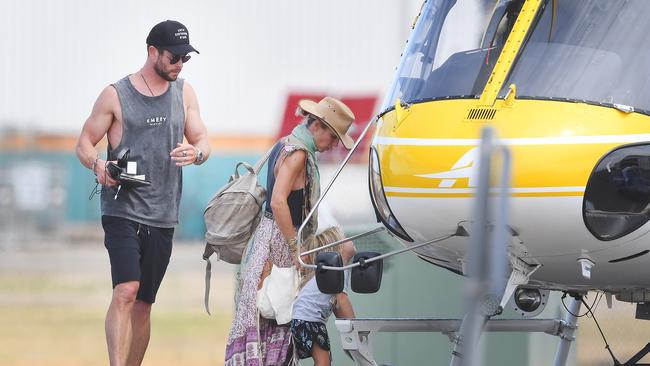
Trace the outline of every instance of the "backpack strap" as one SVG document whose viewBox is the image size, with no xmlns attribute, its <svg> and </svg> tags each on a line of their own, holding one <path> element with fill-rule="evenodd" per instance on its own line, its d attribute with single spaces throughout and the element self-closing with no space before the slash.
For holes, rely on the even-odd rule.
<svg viewBox="0 0 650 366">
<path fill-rule="evenodd" d="M 265 154 L 255 165 L 254 168 L 255 173 L 258 174 L 262 167 L 266 162 L 269 158 L 271 153 L 275 147 L 276 144 L 274 144 Z"/>
<path fill-rule="evenodd" d="M 209 308 L 209 295 L 210 291 L 211 271 L 211 263 L 209 258 L 213 253 L 217 253 L 217 262 L 219 259 L 219 253 L 216 252 L 209 243 L 206 243 L 205 252 L 204 250 L 203 258 L 208 263 L 206 264 L 205 283 L 204 304 L 207 314 L 211 315 Z"/>
</svg>

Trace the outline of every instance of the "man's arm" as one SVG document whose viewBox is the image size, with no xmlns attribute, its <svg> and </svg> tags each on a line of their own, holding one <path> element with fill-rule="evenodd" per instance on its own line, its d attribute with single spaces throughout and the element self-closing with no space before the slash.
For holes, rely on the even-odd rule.
<svg viewBox="0 0 650 366">
<path fill-rule="evenodd" d="M 336 295 L 336 303 L 334 307 L 334 313 L 337 318 L 345 318 L 349 319 L 351 318 L 355 318 L 355 316 L 351 302 L 346 292 L 342 292 L 337 294 Z"/>
<path fill-rule="evenodd" d="M 99 155 L 95 147 L 98 142 L 106 135 L 114 120 L 114 109 L 115 103 L 119 103 L 116 90 L 111 86 L 107 86 L 100 94 L 95 103 L 90 115 L 84 124 L 76 145 L 76 154 L 81 163 L 88 168 L 92 170 L 97 177 L 98 182 L 103 185 L 112 186 L 117 185 L 117 182 L 110 178 L 106 173 L 105 169 L 106 161 L 99 159 Z"/>
<path fill-rule="evenodd" d="M 182 143 L 178 143 L 176 148 L 171 151 L 170 155 L 177 166 L 183 166 L 195 163 L 200 165 L 207 160 L 211 151 L 206 128 L 201 118 L 198 100 L 194 91 L 190 84 L 186 81 L 183 88 L 183 97 L 187 107 L 185 125 L 185 134 L 188 144 Z M 203 155 L 203 161 L 197 162 L 198 156 L 197 156 L 199 149 Z"/>
</svg>

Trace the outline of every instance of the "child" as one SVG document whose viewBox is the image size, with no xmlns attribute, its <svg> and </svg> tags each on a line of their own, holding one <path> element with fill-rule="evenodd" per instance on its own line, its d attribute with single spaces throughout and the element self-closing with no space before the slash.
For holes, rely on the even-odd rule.
<svg viewBox="0 0 650 366">
<path fill-rule="evenodd" d="M 327 366 L 331 365 L 330 344 L 325 324 L 332 312 L 339 318 L 355 318 L 352 305 L 345 291 L 334 295 L 324 294 L 318 290 L 313 269 L 305 275 L 302 287 L 294 303 L 291 325 L 291 330 L 294 342 L 294 349 L 299 359 L 312 357 L 316 366 Z M 319 247 L 346 238 L 338 225 L 327 229 L 315 237 L 314 243 Z M 349 241 L 338 245 L 337 249 L 341 255 L 344 265 L 348 263 L 356 252 L 353 242 Z M 348 271 L 345 271 L 345 281 L 347 285 Z M 314 254 L 307 261 L 313 263 Z"/>
</svg>

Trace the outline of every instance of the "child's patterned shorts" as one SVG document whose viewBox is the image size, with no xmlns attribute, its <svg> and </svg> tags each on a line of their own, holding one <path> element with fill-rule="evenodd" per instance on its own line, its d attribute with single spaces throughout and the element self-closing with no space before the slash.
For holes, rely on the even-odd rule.
<svg viewBox="0 0 650 366">
<path fill-rule="evenodd" d="M 303 359 L 312 357 L 311 355 L 314 342 L 318 344 L 320 348 L 330 352 L 330 342 L 325 324 L 318 322 L 313 322 L 296 319 L 291 320 L 291 330 L 295 344 L 295 346 L 299 359 Z"/>
</svg>

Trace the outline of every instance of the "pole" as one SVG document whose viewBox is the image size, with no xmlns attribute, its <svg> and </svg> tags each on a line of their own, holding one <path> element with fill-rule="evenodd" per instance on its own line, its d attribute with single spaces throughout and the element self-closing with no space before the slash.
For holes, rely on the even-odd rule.
<svg viewBox="0 0 650 366">
<path fill-rule="evenodd" d="M 475 357 L 475 350 L 486 318 L 480 311 L 480 304 L 486 292 L 486 284 L 488 276 L 487 256 L 487 249 L 488 233 L 487 226 L 489 211 L 490 166 L 493 149 L 493 130 L 489 128 L 484 128 L 481 133 L 481 140 L 479 152 L 478 182 L 473 213 L 474 223 L 470 237 L 467 272 L 468 279 L 466 287 L 465 312 L 459 333 L 454 340 L 455 344 L 450 364 L 452 366 L 477 366 L 475 359 L 480 361 L 483 357 Z"/>
<path fill-rule="evenodd" d="M 580 310 L 581 304 L 581 297 L 575 298 L 571 296 L 571 301 L 569 304 L 567 314 L 565 320 L 566 325 L 563 331 L 559 336 L 560 340 L 556 354 L 554 364 L 556 366 L 565 366 L 567 360 L 571 345 L 575 338 L 574 334 L 577 328 L 577 316 Z"/>
</svg>

